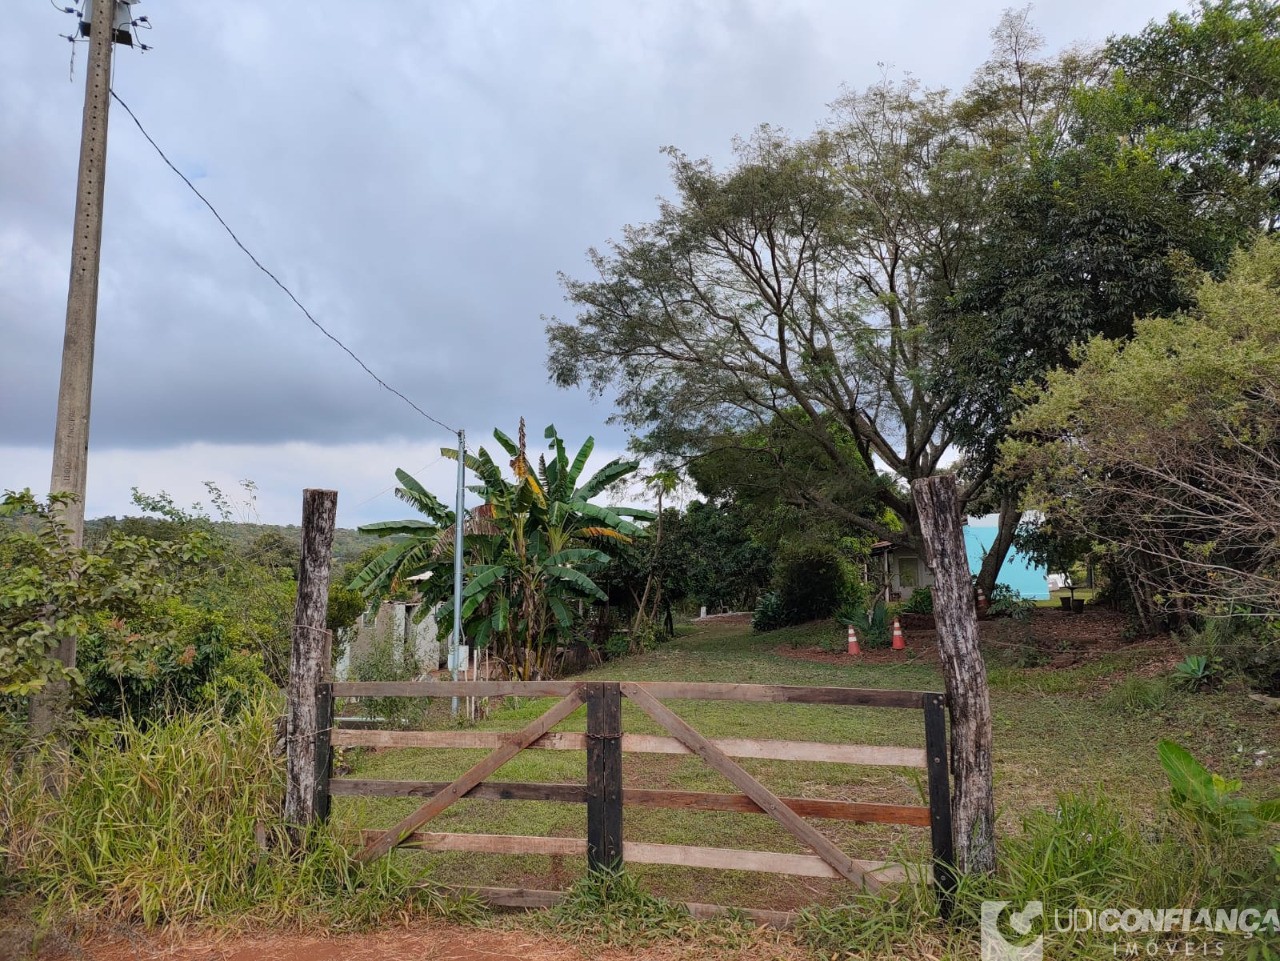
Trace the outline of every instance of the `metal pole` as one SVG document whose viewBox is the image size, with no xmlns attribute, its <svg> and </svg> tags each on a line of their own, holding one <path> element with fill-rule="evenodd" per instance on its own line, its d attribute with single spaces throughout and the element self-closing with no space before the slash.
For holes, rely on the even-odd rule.
<svg viewBox="0 0 1280 961">
<path fill-rule="evenodd" d="M 452 680 L 456 682 L 458 678 L 458 659 L 462 638 L 463 547 L 464 543 L 465 505 L 465 431 L 458 430 L 458 466 L 455 517 L 454 606 L 454 629 L 451 636 L 449 660 Z M 458 699 L 455 695 L 452 700 L 452 715 L 456 717 L 458 710 Z"/>
<path fill-rule="evenodd" d="M 74 498 L 59 511 L 60 520 L 69 528 L 72 546 L 83 544 L 84 506 L 87 482 L 87 455 L 97 306 L 114 31 L 115 0 L 100 2 L 90 30 L 71 262 L 60 380 L 53 447 L 50 493 L 70 493 Z M 30 720 L 36 734 L 48 733 L 68 693 L 66 682 L 54 680 L 31 699 Z M 75 668 L 77 655 L 75 637 L 60 637 L 56 657 L 66 668 Z"/>
</svg>

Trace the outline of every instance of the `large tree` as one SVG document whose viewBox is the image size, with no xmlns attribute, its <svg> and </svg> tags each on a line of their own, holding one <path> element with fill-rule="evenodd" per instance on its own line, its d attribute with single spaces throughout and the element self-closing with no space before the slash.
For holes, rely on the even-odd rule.
<svg viewBox="0 0 1280 961">
<path fill-rule="evenodd" d="M 1132 335 L 1134 318 L 1190 307 L 1199 269 L 1221 275 L 1234 249 L 1259 228 L 1274 230 L 1280 208 L 1280 5 L 1224 0 L 1153 23 L 1136 36 L 1113 38 L 1097 57 L 1063 58 L 1060 75 L 1075 84 L 1033 123 L 1022 124 L 1024 92 L 1041 90 L 1036 65 L 1015 68 L 1011 75 L 1032 79 L 1013 86 L 982 73 L 964 97 L 986 117 L 1003 116 L 1022 155 L 995 180 L 981 242 L 935 330 L 948 363 L 942 375 L 961 390 L 958 439 L 969 451 L 994 451 L 1020 402 L 1013 388 L 1073 362 L 1072 348 L 1096 335 L 1122 339 Z M 1035 49 L 1023 14 L 1005 16 L 1006 34 L 1022 39 L 1005 49 Z"/>
<path fill-rule="evenodd" d="M 1053 371 L 1044 390 L 1016 419 L 1020 439 L 1006 444 L 1010 464 L 1029 473 L 1031 501 L 1052 516 L 1058 533 L 1091 538 L 1132 585 L 1140 617 L 1151 627 L 1160 614 L 1216 609 L 1273 617 L 1280 606 L 1280 243 L 1264 237 L 1250 250 L 1237 254 L 1224 281 L 1204 280 L 1197 293 L 1195 308 L 1187 313 L 1142 320 L 1128 343 L 1100 337 L 1088 342 L 1074 370 Z"/>
<path fill-rule="evenodd" d="M 655 222 L 628 227 L 607 252 L 591 251 L 596 279 L 563 279 L 577 319 L 549 323 L 550 370 L 557 383 L 615 391 L 623 420 L 643 431 L 649 447 L 667 454 L 703 453 L 714 438 L 782 429 L 805 435 L 851 483 L 883 470 L 895 481 L 874 486 L 878 510 L 851 509 L 817 484 L 794 495 L 853 529 L 895 541 L 914 541 L 919 535 L 907 483 L 945 470 L 963 452 L 961 506 L 984 508 L 995 452 L 962 416 L 968 393 L 947 356 L 953 338 L 934 333 L 967 281 L 978 273 L 992 194 L 1027 162 L 1033 138 L 1062 121 L 1073 88 L 1092 68 L 1093 60 L 1073 53 L 1053 60 L 1034 60 L 1035 40 L 1023 15 L 1009 14 L 995 31 L 996 53 L 963 96 L 887 80 L 837 101 L 830 123 L 806 141 L 791 141 L 766 128 L 737 145 L 736 161 L 725 171 L 670 150 L 677 199 L 662 204 Z M 1015 501 L 1006 496 L 1002 516 L 1011 539 L 1018 519 Z M 993 583 L 1004 552 L 994 551 L 985 578 Z"/>
<path fill-rule="evenodd" d="M 739 145 L 737 165 L 725 173 L 673 151 L 672 170 L 680 200 L 663 204 L 656 222 L 628 229 L 608 254 L 591 253 L 598 279 L 564 281 L 578 312 L 576 323 L 550 323 L 551 372 L 560 385 L 587 383 L 600 392 L 614 386 L 624 417 L 672 453 L 696 449 L 705 438 L 775 426 L 808 436 L 850 478 L 864 477 L 875 462 L 904 479 L 931 475 L 940 468 L 954 434 L 945 421 L 951 398 L 927 385 L 932 356 L 923 332 L 928 322 L 926 287 L 969 238 L 940 236 L 933 223 L 930 155 L 946 149 L 947 130 L 935 117 L 936 97 L 887 84 L 845 104 L 851 120 L 841 137 L 805 144 L 791 144 L 766 131 Z M 897 537 L 899 532 L 869 512 L 851 511 L 819 490 L 809 491 L 817 506 L 878 537 Z M 898 486 L 884 483 L 875 489 L 876 500 L 911 524 L 913 504 Z M 834 420 L 846 430 L 853 444 L 839 444 L 828 427 Z M 895 158 L 875 157 L 883 145 L 900 140 Z"/>
</svg>

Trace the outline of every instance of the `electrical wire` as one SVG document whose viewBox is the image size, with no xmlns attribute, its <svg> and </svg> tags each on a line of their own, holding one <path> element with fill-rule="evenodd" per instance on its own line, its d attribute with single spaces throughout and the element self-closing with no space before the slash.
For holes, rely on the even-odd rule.
<svg viewBox="0 0 1280 961">
<path fill-rule="evenodd" d="M 145 128 L 126 102 L 112 89 L 111 96 L 126 112 L 142 134 L 163 161 L 186 185 L 209 210 L 234 242 L 259 270 L 278 286 L 317 329 L 340 348 L 366 372 L 379 386 L 393 394 L 426 419 L 453 434 L 458 434 L 457 430 L 425 411 L 400 391 L 379 377 L 367 364 L 339 339 L 316 320 L 309 310 L 299 300 L 290 289 L 249 250 L 212 204 L 174 164 Z"/>
<path fill-rule="evenodd" d="M 377 493 L 354 505 L 348 509 L 355 510 L 379 498 L 395 489 L 399 485 L 398 483 L 387 487 Z M 415 476 L 432 467 L 444 460 L 444 456 L 442 455 L 415 471 L 411 476 Z"/>
</svg>

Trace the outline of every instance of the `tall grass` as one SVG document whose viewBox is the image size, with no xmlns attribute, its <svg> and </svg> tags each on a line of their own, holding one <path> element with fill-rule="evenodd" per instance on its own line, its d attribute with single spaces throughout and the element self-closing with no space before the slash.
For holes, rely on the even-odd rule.
<svg viewBox="0 0 1280 961">
<path fill-rule="evenodd" d="M 403 860 L 384 858 L 367 867 L 358 867 L 328 828 L 315 828 L 298 851 L 287 844 L 280 813 L 284 789 L 284 762 L 276 753 L 274 712 L 264 700 L 227 717 L 216 711 L 183 715 L 144 728 L 128 722 L 102 724 L 79 740 L 72 749 L 18 761 L 10 754 L 0 759 L 0 896 L 24 903 L 42 926 L 94 920 L 156 924 L 324 921 L 328 927 L 355 927 L 419 906 L 433 897 Z"/>
<path fill-rule="evenodd" d="M 1001 841 L 999 871 L 993 878 L 962 878 L 952 924 L 940 923 L 934 893 L 927 884 L 904 887 L 892 902 L 880 896 L 864 896 L 848 906 L 803 912 L 796 930 L 801 940 L 828 955 L 852 958 L 910 957 L 977 958 L 982 901 L 1009 901 L 1016 910 L 1032 900 L 1044 903 L 1045 957 L 1104 958 L 1123 956 L 1125 939 L 1160 942 L 1160 957 L 1183 956 L 1188 949 L 1178 934 L 1126 935 L 1099 931 L 1055 931 L 1055 912 L 1065 918 L 1073 909 L 1207 907 L 1237 908 L 1274 906 L 1280 880 L 1262 836 L 1238 837 L 1215 831 L 1171 813 L 1152 823 L 1137 821 L 1104 797 L 1067 796 L 1051 811 L 1035 811 L 1025 819 L 1022 832 Z M 1276 959 L 1280 951 L 1264 939 L 1211 935 L 1213 957 Z M 1207 936 L 1197 936 L 1191 942 L 1202 944 Z M 1216 941 L 1222 940 L 1222 954 L 1217 955 Z"/>
</svg>

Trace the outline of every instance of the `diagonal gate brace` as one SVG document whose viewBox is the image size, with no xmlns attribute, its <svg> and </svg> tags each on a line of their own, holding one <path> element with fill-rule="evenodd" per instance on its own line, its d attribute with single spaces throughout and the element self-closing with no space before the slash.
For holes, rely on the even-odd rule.
<svg viewBox="0 0 1280 961">
<path fill-rule="evenodd" d="M 438 815 L 495 772 L 502 766 L 547 733 L 584 703 L 582 691 L 575 690 L 538 719 L 519 731 L 506 737 L 503 744 L 393 827 L 373 840 L 357 854 L 357 860 L 367 863 L 389 852 L 420 826 Z"/>
<path fill-rule="evenodd" d="M 625 682 L 620 685 L 622 693 L 717 772 L 725 777 L 784 827 L 791 835 L 810 848 L 843 877 L 873 892 L 882 886 L 875 877 L 862 871 L 836 845 L 788 807 L 777 797 L 706 738 L 637 683 Z"/>
</svg>

